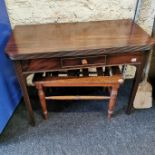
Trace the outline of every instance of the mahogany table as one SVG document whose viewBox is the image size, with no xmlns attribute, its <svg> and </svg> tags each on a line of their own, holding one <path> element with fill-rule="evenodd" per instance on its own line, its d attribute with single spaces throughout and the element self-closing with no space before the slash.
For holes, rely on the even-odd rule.
<svg viewBox="0 0 155 155">
<path fill-rule="evenodd" d="M 51 71 L 59 71 L 71 69 L 87 68 L 92 67 L 119 65 L 130 64 L 135 65 L 137 69 L 129 99 L 127 110 L 128 115 L 130 113 L 133 106 L 133 102 L 137 89 L 139 82 L 142 80 L 144 68 L 146 64 L 148 55 L 154 43 L 154 40 L 136 24 L 132 22 L 133 21 L 128 19 L 126 20 L 120 20 L 102 21 L 92 22 L 72 23 L 50 24 L 29 25 L 17 26 L 14 29 L 7 45 L 6 52 L 13 62 L 14 62 L 17 75 L 22 91 L 25 102 L 29 113 L 30 121 L 34 126 L 35 121 L 31 104 L 27 88 L 26 80 L 26 76 L 32 73 Z"/>
</svg>

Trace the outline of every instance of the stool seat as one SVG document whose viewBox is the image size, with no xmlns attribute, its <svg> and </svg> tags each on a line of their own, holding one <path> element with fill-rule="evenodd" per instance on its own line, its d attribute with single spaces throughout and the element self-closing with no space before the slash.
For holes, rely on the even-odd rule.
<svg viewBox="0 0 155 155">
<path fill-rule="evenodd" d="M 43 113 L 45 119 L 47 119 L 48 115 L 46 104 L 46 100 L 98 100 L 109 99 L 108 114 L 108 118 L 110 119 L 112 115 L 116 102 L 117 95 L 118 93 L 118 89 L 120 85 L 124 81 L 121 73 L 118 67 L 114 66 L 116 67 L 108 67 L 108 74 L 101 76 L 91 77 L 87 76 L 83 77 L 72 76 L 64 77 L 58 77 L 48 76 L 50 75 L 48 72 L 47 76 L 43 76 L 40 74 L 34 80 L 35 85 L 38 90 L 38 94 L 40 99 L 40 101 Z M 48 87 L 105 87 L 109 88 L 110 94 L 110 96 L 83 96 L 79 95 L 69 96 L 46 96 L 44 91 L 45 90 L 43 89 Z"/>
<path fill-rule="evenodd" d="M 91 87 L 95 86 L 97 87 L 104 86 L 108 86 L 106 87 L 113 85 L 111 84 L 122 83 L 123 81 L 122 75 L 114 75 L 112 76 L 105 76 L 89 77 L 77 77 L 79 78 L 75 77 L 47 77 L 43 78 L 39 81 L 35 81 L 35 85 L 37 86 L 37 84 L 41 85 L 45 87 L 68 87 L 66 86 L 71 87 Z"/>
</svg>

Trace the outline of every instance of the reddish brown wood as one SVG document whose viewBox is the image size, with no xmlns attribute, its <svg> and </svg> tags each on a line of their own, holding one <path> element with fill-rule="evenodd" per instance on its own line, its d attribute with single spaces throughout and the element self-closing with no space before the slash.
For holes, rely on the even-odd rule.
<svg viewBox="0 0 155 155">
<path fill-rule="evenodd" d="M 129 102 L 126 113 L 129 114 L 130 114 L 133 107 L 131 103 L 133 103 L 138 87 L 139 83 L 143 80 L 144 74 L 144 70 L 146 63 L 147 65 L 147 60 L 149 55 L 149 51 L 143 54 L 145 55 L 143 56 L 140 64 L 139 64 L 134 65 L 136 66 L 136 72 L 134 80 L 132 86 L 131 92 L 129 98 Z"/>
<path fill-rule="evenodd" d="M 88 77 L 89 75 L 88 69 L 87 68 L 83 68 L 85 69 L 82 69 L 82 73 L 84 77 Z"/>
<path fill-rule="evenodd" d="M 80 96 L 76 95 L 78 96 L 74 95 L 76 96 L 51 96 L 45 97 L 45 99 L 50 100 L 97 100 L 110 99 L 110 97 L 108 96 Z"/>
<path fill-rule="evenodd" d="M 101 55 L 102 60 L 102 64 L 101 61 L 101 59 L 98 59 L 94 56 L 87 57 L 89 58 L 87 59 L 91 58 L 91 64 L 87 65 L 89 64 L 81 65 L 77 64 L 77 59 L 79 59 L 79 57 L 65 58 L 65 60 L 72 60 L 70 61 L 66 61 L 67 65 L 64 69 L 64 65 L 62 68 L 62 59 L 64 60 L 64 58 L 49 58 L 50 59 L 45 58 L 28 60 L 23 60 L 22 63 L 23 68 L 23 72 L 28 73 L 42 71 L 55 71 L 69 69 L 74 69 L 87 68 L 92 67 L 113 65 L 126 64 L 139 64 L 142 62 L 144 53 L 140 52 L 133 52 L 133 53 L 117 54 L 115 54 L 107 55 L 105 60 L 105 57 Z M 136 58 L 136 62 L 131 60 L 135 60 Z M 100 54 L 99 56 L 96 57 L 100 57 Z M 79 62 L 81 63 L 80 60 Z"/>
<path fill-rule="evenodd" d="M 37 84 L 36 87 L 38 90 L 38 96 L 39 96 L 42 109 L 44 118 L 47 119 L 48 118 L 48 114 L 46 104 L 44 91 L 42 85 Z"/>
<path fill-rule="evenodd" d="M 136 65 L 138 69 L 131 92 L 130 98 L 127 111 L 130 113 L 138 84 L 140 81 L 140 76 L 143 75 L 143 69 L 147 61 L 143 61 L 147 56 L 153 45 L 155 41 L 145 32 L 136 24 L 129 20 L 114 20 L 112 21 L 89 22 L 83 23 L 48 24 L 16 26 L 11 36 L 6 48 L 6 52 L 11 59 L 15 60 L 19 60 L 20 66 L 20 70 L 17 74 L 23 93 L 27 107 L 28 107 L 30 118 L 34 122 L 33 114 L 32 113 L 32 109 L 27 92 L 26 85 L 23 74 L 28 75 L 26 74 L 32 73 L 48 71 L 54 71 L 57 76 L 58 71 L 80 69 L 84 69 L 84 75 L 87 76 L 89 66 L 90 67 L 102 67 L 102 65 L 108 66 L 112 66 L 120 64 L 131 64 Z M 63 67 L 61 63 L 63 59 L 82 57 L 88 58 L 91 56 L 97 56 L 99 57 L 105 55 L 106 57 L 106 62 L 99 63 L 99 59 L 94 58 L 91 63 L 92 64 L 85 63 L 79 66 L 77 62 L 73 61 L 74 65 L 67 61 L 67 66 Z M 17 71 L 19 66 L 19 65 L 15 65 Z"/>
<path fill-rule="evenodd" d="M 38 81 L 34 82 L 37 84 L 39 84 L 43 86 L 44 87 L 68 87 L 66 86 L 71 87 L 90 87 L 88 86 L 92 87 L 96 87 L 105 86 L 110 87 L 112 84 L 119 83 L 119 80 L 122 79 L 121 75 L 116 75 L 112 76 L 105 76 L 89 77 L 77 77 L 79 78 L 75 77 L 54 77 L 42 78 Z M 41 80 L 42 79 L 44 80 Z"/>
<path fill-rule="evenodd" d="M 108 111 L 108 117 L 110 120 L 113 113 L 116 102 L 118 91 L 119 85 L 113 85 L 112 87 L 110 101 L 109 100 Z"/>
<path fill-rule="evenodd" d="M 28 93 L 26 84 L 24 75 L 23 75 L 22 71 L 22 67 L 20 61 L 14 61 L 15 68 L 17 77 L 20 84 L 22 90 L 25 103 L 26 106 L 28 110 L 29 114 L 30 123 L 34 126 L 35 125 L 35 121 L 33 112 L 31 104 Z"/>
<path fill-rule="evenodd" d="M 102 67 L 98 67 L 97 70 L 98 76 L 103 76 L 105 74 L 103 72 L 103 68 Z"/>
<path fill-rule="evenodd" d="M 20 26 L 16 26 L 13 32 L 6 49 L 7 54 L 13 59 L 19 60 L 23 59 L 44 58 L 54 57 L 71 56 L 82 55 L 99 54 L 104 53 L 108 54 L 129 51 L 137 51 L 137 50 L 141 51 L 146 50 L 151 48 L 151 46 L 154 42 L 147 33 L 142 30 L 138 25 L 132 22 L 132 20 L 126 20 L 114 20 L 93 22 L 73 23 L 51 24 L 28 25 Z"/>
<path fill-rule="evenodd" d="M 42 108 L 43 114 L 45 119 L 47 119 L 47 115 L 46 100 L 44 99 L 61 100 L 81 100 L 79 99 L 85 100 L 100 99 L 98 100 L 105 99 L 110 99 L 109 103 L 108 114 L 108 118 L 110 119 L 112 115 L 114 109 L 117 96 L 118 92 L 119 85 L 123 82 L 123 79 L 118 67 L 119 66 L 115 67 L 110 67 L 109 71 L 111 71 L 112 75 L 113 76 L 107 76 L 89 77 L 76 77 L 78 76 L 70 77 L 50 77 L 52 76 L 42 77 L 42 78 L 35 81 L 34 80 L 35 85 L 38 90 L 38 94 L 40 99 L 40 101 Z M 48 87 L 107 87 L 112 88 L 110 97 L 108 96 L 76 96 L 78 95 L 72 96 L 48 96 L 46 97 L 43 90 L 45 90 L 42 88 L 46 88 Z"/>
<path fill-rule="evenodd" d="M 100 55 L 98 56 L 94 56 L 80 57 L 64 58 L 60 59 L 61 63 L 61 68 L 77 67 L 81 67 L 90 66 L 94 65 L 94 64 L 98 66 L 101 65 L 102 65 L 102 66 L 106 64 L 106 56 L 104 55 Z"/>
</svg>

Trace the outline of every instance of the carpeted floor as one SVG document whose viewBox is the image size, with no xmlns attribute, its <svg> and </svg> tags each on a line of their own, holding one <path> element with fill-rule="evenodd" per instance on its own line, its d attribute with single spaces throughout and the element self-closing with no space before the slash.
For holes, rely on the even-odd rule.
<svg viewBox="0 0 155 155">
<path fill-rule="evenodd" d="M 117 106 L 114 117 L 111 121 L 108 121 L 106 116 L 107 102 L 99 101 L 92 101 L 54 102 L 55 107 L 50 109 L 49 116 L 49 120 L 43 120 L 39 108 L 35 110 L 35 115 L 37 124 L 34 128 L 28 124 L 27 117 L 27 113 L 25 108 L 23 104 L 20 105 L 1 136 L 0 137 L 0 155 L 155 155 L 155 105 L 153 108 L 145 110 L 138 110 L 134 111 L 131 115 L 127 115 L 124 113 L 127 103 L 130 86 L 130 82 L 126 82 L 125 86 L 122 87 L 119 94 Z"/>
</svg>

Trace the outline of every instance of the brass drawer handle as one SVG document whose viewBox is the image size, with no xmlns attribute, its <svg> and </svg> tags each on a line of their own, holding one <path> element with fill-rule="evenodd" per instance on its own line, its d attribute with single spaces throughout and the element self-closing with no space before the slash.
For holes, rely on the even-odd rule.
<svg viewBox="0 0 155 155">
<path fill-rule="evenodd" d="M 81 61 L 83 65 L 89 64 L 88 63 L 87 59 L 82 59 L 82 61 Z"/>
</svg>

